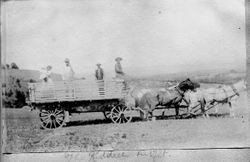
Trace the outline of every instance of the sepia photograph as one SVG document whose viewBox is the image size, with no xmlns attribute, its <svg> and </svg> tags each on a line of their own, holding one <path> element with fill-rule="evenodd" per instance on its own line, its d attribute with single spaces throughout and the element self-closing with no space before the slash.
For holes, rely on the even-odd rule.
<svg viewBox="0 0 250 162">
<path fill-rule="evenodd" d="M 245 0 L 239 0 L 133 0 L 64 0 L 60 1 L 38 0 L 6 0 L 1 2 L 1 41 L 2 119 L 2 151 L 6 154 L 33 153 L 74 152 L 93 153 L 89 157 L 127 157 L 123 151 L 138 151 L 135 156 L 166 156 L 166 150 L 186 150 L 212 149 L 215 154 L 217 149 L 240 148 L 250 148 L 249 117 L 246 77 L 247 73 Z M 113 155 L 116 150 L 119 154 Z M 99 155 L 101 151 L 105 152 Z"/>
</svg>

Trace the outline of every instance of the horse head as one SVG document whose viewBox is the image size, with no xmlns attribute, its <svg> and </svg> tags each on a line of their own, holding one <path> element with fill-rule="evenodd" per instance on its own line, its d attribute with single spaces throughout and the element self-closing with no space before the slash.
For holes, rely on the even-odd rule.
<svg viewBox="0 0 250 162">
<path fill-rule="evenodd" d="M 195 89 L 200 87 L 200 84 L 196 82 L 191 81 L 188 77 L 187 79 L 183 81 L 180 83 L 179 83 L 178 87 L 181 91 L 186 92 L 188 90 L 194 91 Z"/>
<path fill-rule="evenodd" d="M 243 80 L 241 80 L 234 84 L 233 85 L 237 90 L 241 91 L 242 90 L 246 90 L 247 89 L 247 85 L 246 81 L 242 79 Z"/>
</svg>

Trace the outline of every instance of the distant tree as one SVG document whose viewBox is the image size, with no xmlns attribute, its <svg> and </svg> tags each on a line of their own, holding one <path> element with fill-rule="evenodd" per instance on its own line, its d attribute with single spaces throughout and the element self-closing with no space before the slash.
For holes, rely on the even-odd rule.
<svg viewBox="0 0 250 162">
<path fill-rule="evenodd" d="M 230 73 L 237 73 L 237 71 L 233 69 L 232 70 L 231 68 Z"/>
<path fill-rule="evenodd" d="M 9 69 L 10 65 L 9 67 L 9 64 L 5 64 L 7 65 L 2 65 L 1 68 L 4 69 Z"/>
<path fill-rule="evenodd" d="M 17 64 L 13 62 L 12 64 L 11 62 L 11 69 L 18 69 L 20 68 L 16 65 Z"/>
<path fill-rule="evenodd" d="M 31 83 L 35 83 L 36 81 L 32 79 L 30 79 L 29 82 Z"/>
</svg>

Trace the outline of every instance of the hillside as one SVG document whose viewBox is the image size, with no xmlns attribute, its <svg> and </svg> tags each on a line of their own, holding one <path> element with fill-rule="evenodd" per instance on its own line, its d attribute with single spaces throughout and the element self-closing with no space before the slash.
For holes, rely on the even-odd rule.
<svg viewBox="0 0 250 162">
<path fill-rule="evenodd" d="M 177 73 L 165 74 L 160 74 L 142 77 L 140 79 L 148 80 L 163 81 L 181 81 L 187 79 L 185 78 L 189 78 L 196 81 L 204 83 L 211 83 L 228 84 L 233 83 L 241 79 L 244 79 L 246 75 L 246 72 L 242 71 L 230 70 L 226 70 L 228 71 L 206 71 L 186 72 Z"/>
<path fill-rule="evenodd" d="M 2 70 L 2 75 L 1 77 L 6 79 L 3 80 L 8 81 L 6 80 L 7 78 L 8 80 L 9 76 L 21 79 L 25 81 L 30 81 L 31 79 L 35 81 L 38 81 L 40 76 L 40 72 L 36 70 L 32 70 L 16 69 L 10 69 L 6 70 Z M 60 74 L 52 73 L 52 79 L 55 80 L 62 80 L 62 78 Z"/>
</svg>

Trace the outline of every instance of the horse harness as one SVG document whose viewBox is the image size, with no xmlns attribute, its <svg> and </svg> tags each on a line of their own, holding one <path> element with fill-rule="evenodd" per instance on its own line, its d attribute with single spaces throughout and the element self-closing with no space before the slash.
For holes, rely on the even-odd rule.
<svg viewBox="0 0 250 162">
<path fill-rule="evenodd" d="M 181 90 L 177 87 L 175 87 L 176 90 L 182 98 L 186 104 L 190 104 L 188 102 L 184 97 L 184 93 L 181 93 Z"/>
</svg>

